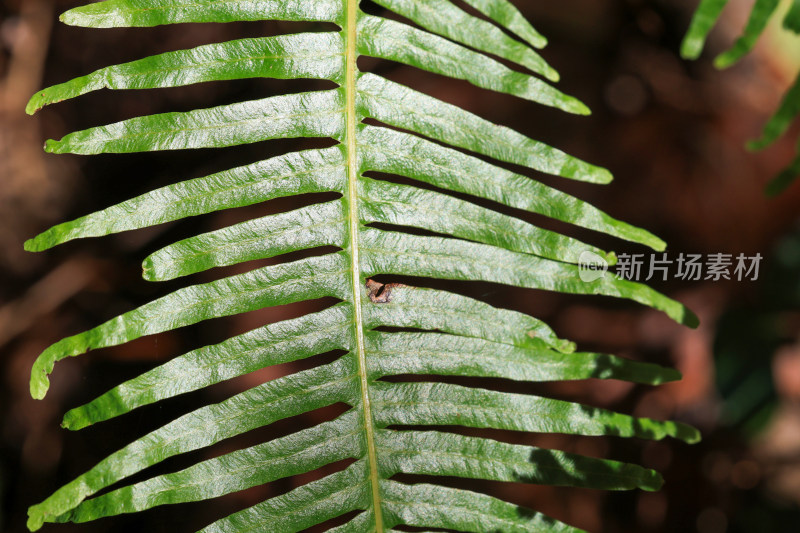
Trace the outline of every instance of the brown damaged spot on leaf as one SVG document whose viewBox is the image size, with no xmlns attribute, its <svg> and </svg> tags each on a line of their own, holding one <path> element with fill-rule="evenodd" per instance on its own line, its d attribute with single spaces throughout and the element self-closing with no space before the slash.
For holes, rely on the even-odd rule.
<svg viewBox="0 0 800 533">
<path fill-rule="evenodd" d="M 380 304 L 392 302 L 392 290 L 399 287 L 405 287 L 406 285 L 398 283 L 383 284 L 370 279 L 366 280 L 366 287 L 368 291 L 368 295 L 371 301 Z"/>
</svg>

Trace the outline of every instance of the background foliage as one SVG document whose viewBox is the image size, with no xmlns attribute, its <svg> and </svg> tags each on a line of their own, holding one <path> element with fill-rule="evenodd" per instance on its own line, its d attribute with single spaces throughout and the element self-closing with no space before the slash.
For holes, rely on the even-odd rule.
<svg viewBox="0 0 800 533">
<path fill-rule="evenodd" d="M 788 0 L 756 0 L 740 35 L 728 49 L 716 56 L 713 63 L 717 68 L 724 69 L 733 66 L 755 47 L 765 30 L 771 26 L 772 32 L 780 34 L 781 51 L 783 55 L 796 57 L 800 50 L 800 3 Z M 688 59 L 697 59 L 703 51 L 706 40 L 728 5 L 728 0 L 702 0 L 698 6 L 686 35 L 681 46 L 681 55 Z M 747 147 L 751 150 L 762 150 L 775 143 L 778 138 L 785 134 L 800 111 L 800 76 L 786 92 L 780 105 L 766 124 L 760 136 L 748 142 Z M 778 174 L 765 188 L 765 192 L 770 195 L 778 194 L 791 185 L 800 174 L 800 144 L 791 163 Z"/>
</svg>

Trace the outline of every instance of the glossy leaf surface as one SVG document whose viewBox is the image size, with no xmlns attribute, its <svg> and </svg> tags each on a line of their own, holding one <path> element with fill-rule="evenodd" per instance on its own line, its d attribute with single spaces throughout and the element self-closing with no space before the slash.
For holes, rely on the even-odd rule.
<svg viewBox="0 0 800 533">
<path fill-rule="evenodd" d="M 469 10 L 447 0 L 378 0 L 400 20 L 364 13 L 355 0 L 105 0 L 67 11 L 62 18 L 67 24 L 104 28 L 188 23 L 269 20 L 328 22 L 341 28 L 214 43 L 110 66 L 34 94 L 27 111 L 103 89 L 150 89 L 250 78 L 329 80 L 337 87 L 134 118 L 73 133 L 45 145 L 51 153 L 101 154 L 231 147 L 274 139 L 327 138 L 334 146 L 292 152 L 199 178 L 174 183 L 50 229 L 26 242 L 26 250 L 41 251 L 74 239 L 105 236 L 285 197 L 327 192 L 324 200 L 195 235 L 154 250 L 143 260 L 143 277 L 151 282 L 185 278 L 184 287 L 46 348 L 32 367 L 31 395 L 44 398 L 57 360 L 212 319 L 292 303 L 327 298 L 327 308 L 263 326 L 178 356 L 65 413 L 63 427 L 74 431 L 268 367 L 306 360 L 306 367 L 191 411 L 129 443 L 30 509 L 28 527 L 34 531 L 47 522 L 80 522 L 172 504 L 209 499 L 342 462 L 339 470 L 208 524 L 202 532 L 299 531 L 351 513 L 330 532 L 381 533 L 403 526 L 464 531 L 578 531 L 551 518 L 480 493 L 442 486 L 436 476 L 620 490 L 658 490 L 661 475 L 636 465 L 448 433 L 424 425 L 697 441 L 699 433 L 683 423 L 640 418 L 558 399 L 494 391 L 486 379 L 473 388 L 447 383 L 447 377 L 492 378 L 525 383 L 608 378 L 655 386 L 681 377 L 675 370 L 606 354 L 582 351 L 538 319 L 452 292 L 373 280 L 380 275 L 502 284 L 512 287 L 629 299 L 662 311 L 676 321 L 695 326 L 697 318 L 683 306 L 646 286 L 607 274 L 590 283 L 579 279 L 580 254 L 589 250 L 613 265 L 615 254 L 560 231 L 539 227 L 511 213 L 526 212 L 663 251 L 666 244 L 654 235 L 616 219 L 584 201 L 503 166 L 507 164 L 568 179 L 604 185 L 612 180 L 610 172 L 451 104 L 357 67 L 360 56 L 384 59 L 574 114 L 589 113 L 582 103 L 552 86 L 558 75 L 537 50 L 547 43 L 508 0 L 466 0 Z M 141 473 L 171 457 L 206 448 L 236 435 L 332 405 L 345 406 L 339 418 L 248 448 L 231 451 L 180 470 L 146 478 Z M 198 272 L 267 259 L 273 263 L 203 284 L 191 277 Z M 430 483 L 410 484 L 393 479 L 399 473 L 431 476 Z M 307 251 L 299 260 L 284 256 Z"/>
</svg>

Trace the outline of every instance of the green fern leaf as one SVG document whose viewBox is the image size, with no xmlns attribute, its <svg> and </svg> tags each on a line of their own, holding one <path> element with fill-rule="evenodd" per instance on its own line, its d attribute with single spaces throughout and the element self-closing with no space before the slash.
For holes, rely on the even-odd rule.
<svg viewBox="0 0 800 533">
<path fill-rule="evenodd" d="M 275 20 L 331 22 L 342 30 L 245 39 L 170 52 L 102 69 L 35 94 L 28 111 L 101 89 L 148 89 L 245 78 L 322 79 L 337 83 L 337 89 L 286 95 L 204 109 L 146 116 L 76 132 L 46 143 L 47 152 L 89 154 L 224 147 L 282 138 L 332 138 L 336 146 L 295 152 L 199 178 L 173 184 L 47 230 L 26 243 L 26 250 L 41 251 L 74 239 L 102 236 L 304 193 L 338 193 L 341 197 L 187 238 L 151 253 L 142 263 L 145 280 L 169 280 L 216 268 L 325 246 L 339 251 L 259 268 L 211 282 L 187 286 L 47 348 L 33 364 L 31 395 L 44 398 L 57 360 L 219 317 L 328 296 L 339 301 L 327 309 L 261 327 L 175 358 L 66 413 L 62 426 L 75 431 L 154 403 L 268 367 L 334 351 L 344 353 L 335 361 L 273 380 L 184 415 L 122 448 L 29 510 L 29 529 L 36 530 L 46 522 L 79 522 L 171 504 L 213 498 L 345 460 L 354 461 L 344 469 L 212 523 L 203 532 L 299 531 L 353 511 L 356 515 L 333 532 L 392 531 L 400 525 L 468 531 L 578 531 L 568 525 L 483 494 L 431 484 L 404 484 L 392 478 L 399 473 L 624 490 L 657 490 L 663 481 L 656 472 L 634 465 L 419 428 L 449 426 L 660 439 L 669 436 L 695 443 L 699 433 L 685 424 L 644 419 L 560 400 L 447 384 L 436 376 L 463 376 L 533 382 L 600 378 L 655 385 L 680 378 L 677 371 L 605 354 L 580 352 L 537 319 L 449 292 L 373 281 L 380 274 L 499 283 L 518 287 L 627 298 L 661 310 L 679 322 L 696 326 L 696 317 L 684 307 L 649 288 L 606 273 L 590 284 L 579 280 L 580 252 L 591 251 L 613 264 L 616 255 L 557 232 L 543 229 L 462 198 L 484 199 L 661 250 L 666 244 L 650 233 L 617 220 L 577 198 L 486 161 L 491 159 L 575 180 L 608 184 L 610 173 L 478 116 L 372 73 L 360 72 L 355 61 L 362 55 L 394 61 L 577 114 L 589 113 L 584 105 L 545 82 L 559 77 L 535 50 L 547 43 L 507 0 L 466 0 L 487 19 L 476 17 L 446 0 L 382 0 L 378 3 L 420 27 L 363 13 L 355 0 L 106 0 L 68 11 L 61 19 L 68 24 L 101 28 L 200 22 Z M 337 403 L 350 408 L 336 420 L 130 485 L 124 480 L 164 460 L 284 419 Z M 369 171 L 395 174 L 437 189 L 397 184 L 364 176 Z M 386 381 L 384 377 L 417 375 L 426 382 Z M 520 67 L 515 71 L 488 54 Z"/>
</svg>

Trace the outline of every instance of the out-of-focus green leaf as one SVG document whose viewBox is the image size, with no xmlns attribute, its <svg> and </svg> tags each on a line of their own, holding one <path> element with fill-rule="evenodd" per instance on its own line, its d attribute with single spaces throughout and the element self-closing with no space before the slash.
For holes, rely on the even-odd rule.
<svg viewBox="0 0 800 533">
<path fill-rule="evenodd" d="M 798 77 L 783 99 L 779 108 L 765 126 L 760 138 L 749 143 L 748 146 L 751 150 L 760 150 L 765 148 L 773 143 L 786 132 L 791 123 L 800 113 L 800 77 Z"/>
<path fill-rule="evenodd" d="M 688 31 L 681 45 L 681 56 L 687 59 L 697 59 L 700 55 L 705 45 L 706 40 L 711 30 L 717 22 L 723 10 L 727 4 L 729 0 L 701 0 L 700 4 L 694 14 Z"/>
<path fill-rule="evenodd" d="M 796 147 L 797 154 L 790 165 L 769 182 L 765 190 L 766 193 L 771 196 L 775 196 L 781 193 L 797 180 L 798 176 L 800 176 L 800 144 Z"/>
<path fill-rule="evenodd" d="M 732 65 L 738 61 L 745 55 L 750 52 L 758 39 L 766 27 L 770 19 L 780 3 L 780 0 L 756 0 L 745 28 L 742 35 L 729 50 L 719 55 L 715 60 L 715 65 L 719 68 L 726 68 Z"/>
<path fill-rule="evenodd" d="M 800 35 L 800 0 L 792 0 L 791 5 L 784 18 L 783 23 L 784 28 Z"/>
<path fill-rule="evenodd" d="M 716 57 L 715 64 L 718 68 L 728 68 L 752 50 L 756 42 L 766 27 L 771 17 L 778 11 L 780 0 L 756 0 L 752 7 L 749 19 L 742 35 L 729 50 Z M 728 0 L 702 0 L 696 12 L 682 45 L 681 53 L 684 58 L 695 59 L 699 57 L 709 33 L 718 19 Z M 748 149 L 759 150 L 773 143 L 783 134 L 800 111 L 800 77 L 786 94 L 780 107 L 764 128 L 761 138 L 748 143 Z M 797 158 L 765 187 L 765 193 L 770 196 L 778 194 L 794 182 L 800 170 L 800 147 L 798 147 Z M 793 0 L 783 20 L 783 28 L 800 34 L 800 0 Z"/>
</svg>

